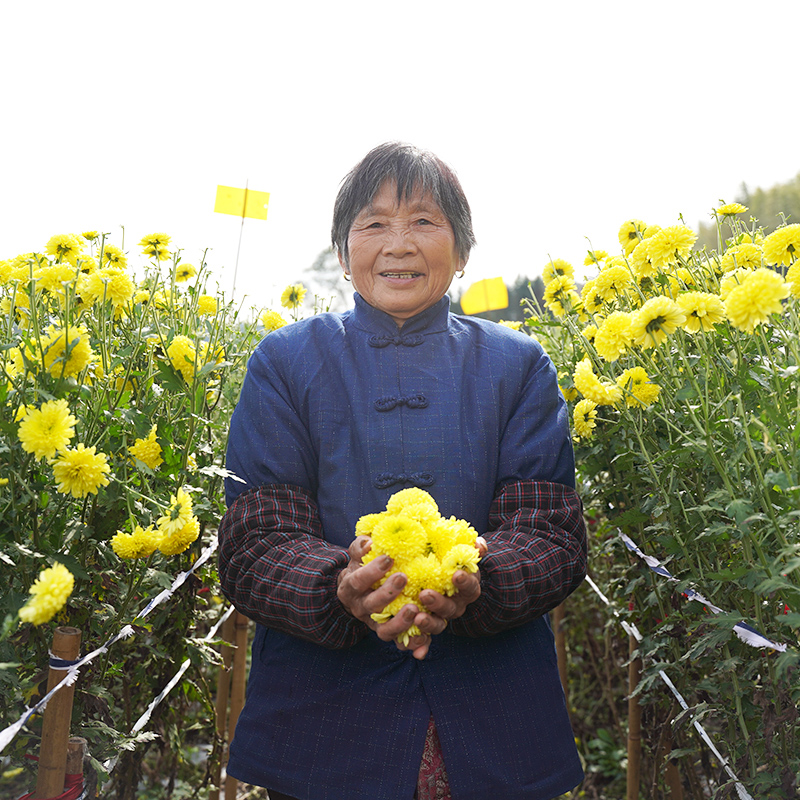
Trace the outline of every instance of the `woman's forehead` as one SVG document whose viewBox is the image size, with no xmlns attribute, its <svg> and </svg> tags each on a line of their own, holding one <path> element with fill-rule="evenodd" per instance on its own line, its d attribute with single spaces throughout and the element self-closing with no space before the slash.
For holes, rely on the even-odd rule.
<svg viewBox="0 0 800 800">
<path fill-rule="evenodd" d="M 357 217 L 373 214 L 394 214 L 400 211 L 415 213 L 421 211 L 444 215 L 443 211 L 431 193 L 423 190 L 419 187 L 414 188 L 409 194 L 403 193 L 398 199 L 398 192 L 395 183 L 386 181 L 379 189 L 368 204 L 362 208 Z"/>
</svg>

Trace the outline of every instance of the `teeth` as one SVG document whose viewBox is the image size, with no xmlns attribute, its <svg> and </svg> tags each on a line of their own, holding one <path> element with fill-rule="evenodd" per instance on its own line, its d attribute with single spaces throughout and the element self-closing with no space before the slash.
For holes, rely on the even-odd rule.
<svg viewBox="0 0 800 800">
<path fill-rule="evenodd" d="M 419 273 L 413 272 L 386 272 L 382 273 L 385 277 L 396 278 L 410 278 L 415 277 L 419 275 Z"/>
</svg>

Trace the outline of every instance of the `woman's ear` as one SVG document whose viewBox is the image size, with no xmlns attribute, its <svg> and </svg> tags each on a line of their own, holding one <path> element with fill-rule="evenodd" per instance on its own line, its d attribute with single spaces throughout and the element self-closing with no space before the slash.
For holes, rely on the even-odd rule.
<svg viewBox="0 0 800 800">
<path fill-rule="evenodd" d="M 350 270 L 346 260 L 343 256 L 341 250 L 337 250 L 337 255 L 340 265 L 342 269 L 345 274 L 349 274 Z"/>
</svg>

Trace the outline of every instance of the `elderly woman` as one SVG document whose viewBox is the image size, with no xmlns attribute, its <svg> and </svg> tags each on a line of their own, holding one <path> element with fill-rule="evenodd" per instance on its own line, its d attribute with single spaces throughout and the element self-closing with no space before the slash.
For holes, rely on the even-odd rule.
<svg viewBox="0 0 800 800">
<path fill-rule="evenodd" d="M 228 510 L 219 529 L 222 589 L 241 612 L 257 623 L 247 697 L 231 749 L 228 772 L 241 780 L 268 788 L 271 800 L 399 800 L 415 798 L 547 800 L 580 784 L 582 772 L 565 706 L 547 614 L 581 583 L 587 563 L 582 506 L 574 488 L 574 465 L 566 413 L 552 363 L 534 339 L 491 322 L 451 315 L 446 293 L 455 275 L 462 275 L 474 240 L 469 207 L 455 173 L 433 154 L 393 142 L 374 149 L 346 176 L 335 203 L 332 236 L 345 276 L 355 288 L 355 309 L 341 314 L 321 314 L 268 334 L 255 350 L 231 425 L 228 452 Z M 443 515 L 466 519 L 482 535 L 479 573 L 455 572 L 452 597 L 427 588 L 418 595 L 424 610 L 410 603 L 386 623 L 371 619 L 401 593 L 407 577 L 397 572 L 379 586 L 392 565 L 387 556 L 361 563 L 372 542 L 353 533 L 361 515 L 382 511 L 393 492 L 415 486 L 430 492 Z M 415 624 L 419 634 L 402 637 Z"/>
</svg>

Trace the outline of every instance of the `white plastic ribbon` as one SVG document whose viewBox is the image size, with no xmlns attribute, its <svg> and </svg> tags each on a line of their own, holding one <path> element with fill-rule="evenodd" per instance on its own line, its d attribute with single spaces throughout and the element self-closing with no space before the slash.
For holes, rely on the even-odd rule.
<svg viewBox="0 0 800 800">
<path fill-rule="evenodd" d="M 758 648 L 770 648 L 779 652 L 785 652 L 787 648 L 786 643 L 777 643 L 769 639 L 751 626 L 740 621 L 733 626 L 733 631 L 741 641 Z M 632 539 L 622 532 L 618 531 L 619 535 L 626 547 L 644 561 L 652 571 L 672 582 L 679 582 L 657 559 L 644 553 L 635 543 Z M 684 591 L 687 599 L 694 600 L 702 604 L 714 614 L 722 613 L 722 609 L 711 603 L 698 592 L 691 588 Z"/>
<path fill-rule="evenodd" d="M 727 761 L 718 750 L 703 727 L 697 720 L 693 719 L 692 723 L 704 742 L 708 745 L 733 782 L 740 800 L 754 800 L 748 792 L 731 769 Z M 635 625 L 622 619 L 616 610 L 590 577 L 587 575 L 585 579 L 592 589 L 609 608 L 620 623 L 623 629 L 638 642 L 642 642 L 642 636 Z M 665 672 L 660 669 L 659 675 L 678 701 L 685 712 L 690 710 L 684 699 Z"/>
<path fill-rule="evenodd" d="M 18 720 L 0 732 L 0 754 L 11 741 L 12 741 L 32 715 L 43 710 L 51 697 L 62 688 L 73 684 L 77 678 L 81 667 L 102 653 L 107 652 L 108 648 L 120 640 L 135 635 L 132 625 L 125 625 L 119 632 L 95 650 L 68 666 L 57 666 L 53 669 L 65 670 L 67 674 L 58 684 L 32 707 L 27 708 Z M 134 622 L 145 617 L 158 605 L 172 596 L 191 574 L 207 561 L 216 550 L 219 543 L 216 535 L 188 571 L 179 573 L 169 589 L 165 589 L 149 601 L 143 609 L 134 617 Z"/>
</svg>

